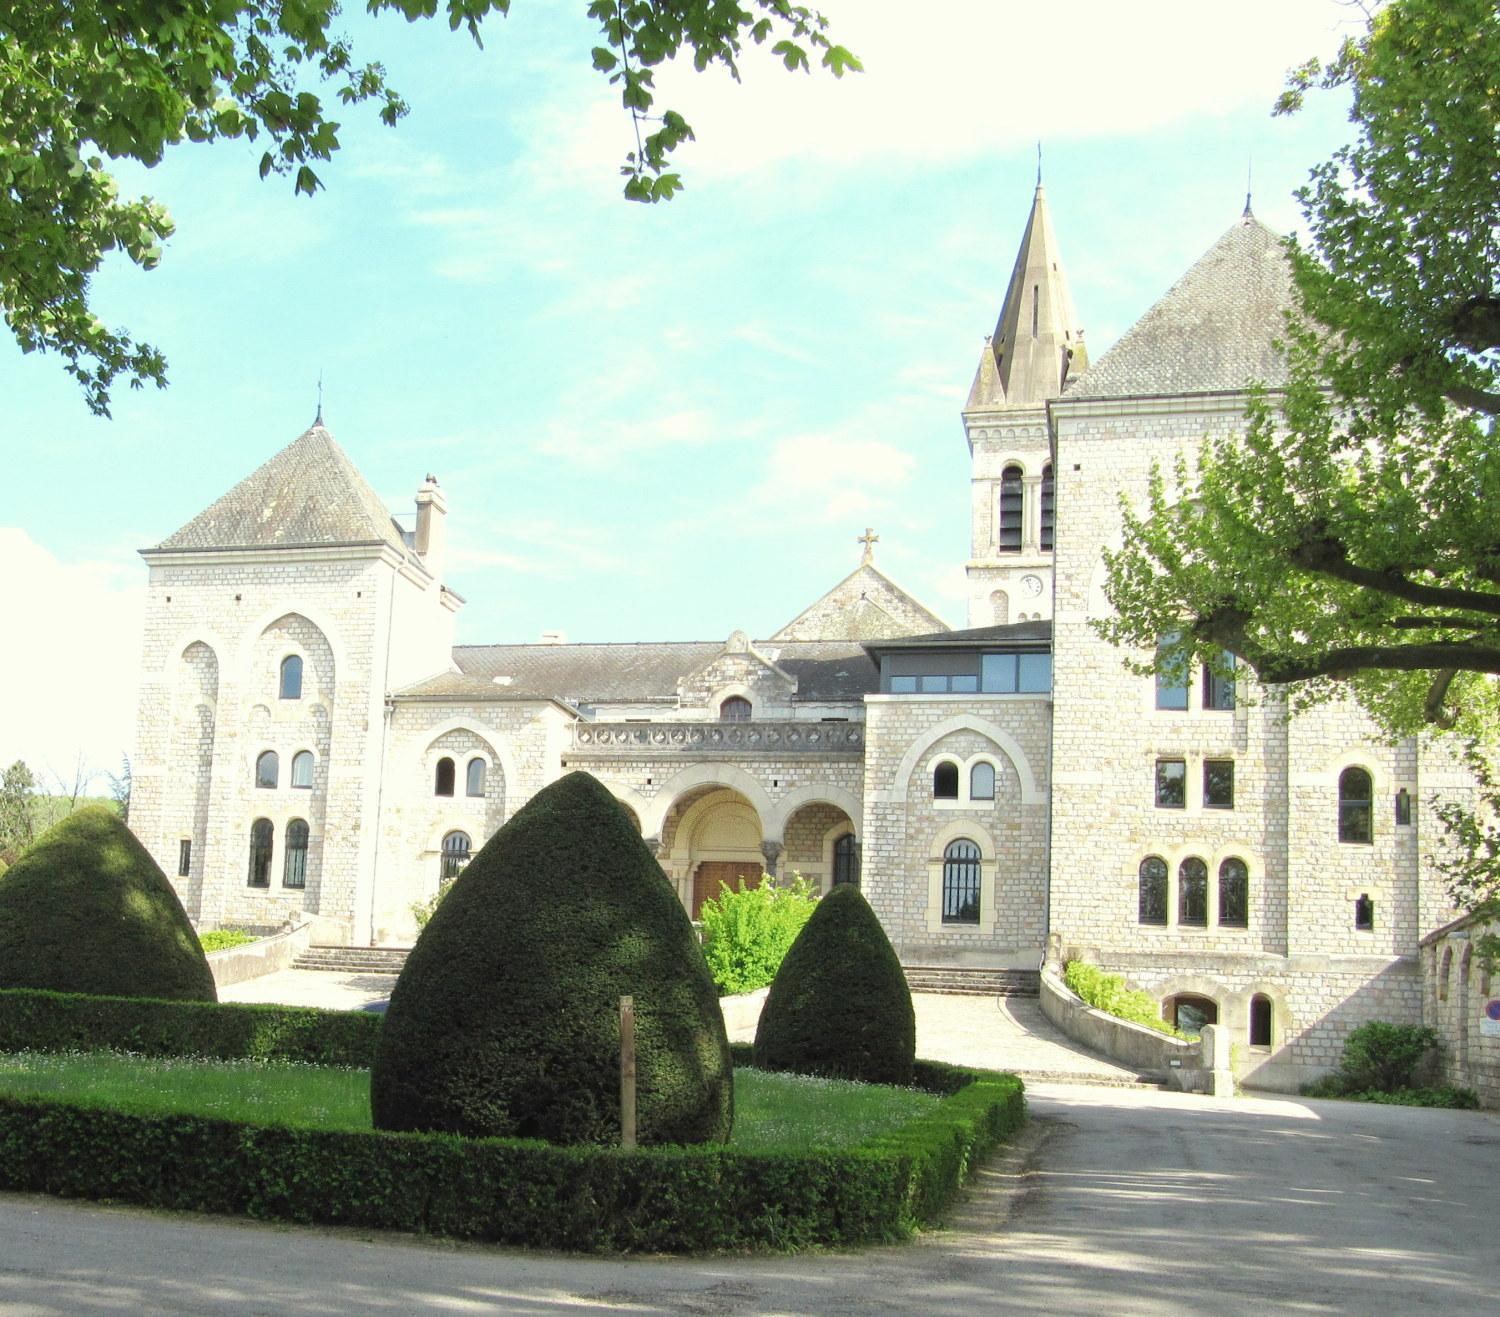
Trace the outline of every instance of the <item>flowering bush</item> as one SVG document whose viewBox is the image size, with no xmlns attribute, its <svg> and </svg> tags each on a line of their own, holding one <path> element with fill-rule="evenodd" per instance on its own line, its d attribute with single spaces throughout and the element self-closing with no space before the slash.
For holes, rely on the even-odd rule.
<svg viewBox="0 0 1500 1317">
<path fill-rule="evenodd" d="M 700 914 L 704 937 L 704 953 L 721 997 L 751 991 L 770 985 L 793 941 L 816 909 L 816 888 L 795 872 L 790 883 L 782 884 L 764 874 L 760 886 L 747 888 L 742 879 L 736 891 L 721 885 L 721 895 L 704 902 Z"/>
</svg>

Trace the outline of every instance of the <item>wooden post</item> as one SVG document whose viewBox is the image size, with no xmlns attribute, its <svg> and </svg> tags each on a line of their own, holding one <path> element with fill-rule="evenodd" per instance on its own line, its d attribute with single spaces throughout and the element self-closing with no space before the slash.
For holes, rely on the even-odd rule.
<svg viewBox="0 0 1500 1317">
<path fill-rule="evenodd" d="M 620 997 L 620 1084 L 621 1140 L 622 1148 L 631 1149 L 637 1146 L 636 1127 L 636 1087 L 635 1020 L 633 997 L 628 995 Z"/>
</svg>

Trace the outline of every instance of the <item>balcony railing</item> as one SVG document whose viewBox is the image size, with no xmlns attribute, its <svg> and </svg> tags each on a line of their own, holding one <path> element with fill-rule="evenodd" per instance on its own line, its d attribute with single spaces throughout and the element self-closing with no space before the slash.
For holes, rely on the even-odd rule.
<svg viewBox="0 0 1500 1317">
<path fill-rule="evenodd" d="M 617 755 L 652 753 L 692 755 L 813 753 L 818 754 L 859 754 L 864 748 L 864 723 L 829 723 L 802 721 L 751 721 L 742 723 L 580 722 L 573 725 L 572 751 Z"/>
</svg>

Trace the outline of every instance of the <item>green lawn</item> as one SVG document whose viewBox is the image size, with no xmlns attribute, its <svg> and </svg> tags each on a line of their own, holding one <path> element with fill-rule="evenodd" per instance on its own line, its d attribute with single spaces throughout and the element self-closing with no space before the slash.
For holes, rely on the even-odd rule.
<svg viewBox="0 0 1500 1317">
<path fill-rule="evenodd" d="M 226 1062 L 136 1057 L 104 1052 L 66 1054 L 0 1053 L 0 1094 L 54 1097 L 145 1114 L 188 1113 L 234 1120 L 334 1129 L 369 1129 L 368 1071 L 295 1064 L 246 1061 Z M 736 1117 L 732 1145 L 747 1150 L 795 1150 L 851 1144 L 906 1123 L 934 1107 L 941 1099 L 925 1092 L 740 1069 L 736 1071 Z"/>
</svg>

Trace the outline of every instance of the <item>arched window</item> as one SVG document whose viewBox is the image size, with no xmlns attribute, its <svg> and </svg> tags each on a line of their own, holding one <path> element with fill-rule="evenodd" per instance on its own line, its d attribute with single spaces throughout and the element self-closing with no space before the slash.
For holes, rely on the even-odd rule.
<svg viewBox="0 0 1500 1317">
<path fill-rule="evenodd" d="M 313 785 L 314 757 L 310 751 L 301 751 L 294 755 L 291 768 L 291 787 L 301 789 L 311 789 Z"/>
<path fill-rule="evenodd" d="M 1374 931 L 1374 903 L 1368 894 L 1361 894 L 1355 901 L 1354 924 L 1356 931 Z"/>
<path fill-rule="evenodd" d="M 1179 926 L 1198 927 L 1207 927 L 1207 864 L 1199 857 L 1187 857 L 1179 866 L 1179 899 L 1178 922 Z"/>
<path fill-rule="evenodd" d="M 1193 994 L 1180 994 L 1164 1002 L 1164 1017 L 1183 1033 L 1194 1036 L 1199 1035 L 1204 1025 L 1218 1023 L 1218 1005 L 1213 999 Z"/>
<path fill-rule="evenodd" d="M 274 827 L 270 820 L 262 818 L 254 821 L 251 828 L 249 862 L 248 885 L 255 887 L 268 887 L 274 837 Z"/>
<path fill-rule="evenodd" d="M 470 857 L 471 841 L 469 835 L 461 831 L 454 831 L 445 835 L 441 844 L 440 885 L 445 885 L 453 881 L 465 867 Z"/>
<path fill-rule="evenodd" d="M 303 659 L 297 655 L 288 655 L 281 661 L 279 694 L 281 699 L 300 699 L 302 694 L 303 670 Z"/>
<path fill-rule="evenodd" d="M 485 794 L 486 784 L 486 760 L 476 757 L 468 762 L 466 773 L 466 794 L 471 797 L 481 797 Z"/>
<path fill-rule="evenodd" d="M 1231 857 L 1222 861 L 1219 873 L 1219 903 L 1218 922 L 1221 927 L 1248 928 L 1248 870 L 1246 864 L 1238 858 Z"/>
<path fill-rule="evenodd" d="M 276 789 L 279 779 L 279 756 L 274 750 L 267 750 L 260 755 L 256 762 L 255 784 L 257 788 L 268 789 Z"/>
<path fill-rule="evenodd" d="M 1040 490 L 1039 513 L 1039 547 L 1046 552 L 1054 548 L 1055 508 L 1055 488 L 1052 464 L 1048 463 L 1043 469 Z"/>
<path fill-rule="evenodd" d="M 729 696 L 720 704 L 719 718 L 720 722 L 745 722 L 751 720 L 752 712 L 752 706 L 749 700 L 741 696 Z"/>
<path fill-rule="evenodd" d="M 1168 867 L 1164 860 L 1156 856 L 1148 856 L 1140 863 L 1139 872 L 1138 922 L 1147 925 L 1165 926 L 1168 921 Z"/>
<path fill-rule="evenodd" d="M 455 792 L 455 764 L 453 759 L 445 756 L 438 761 L 435 772 L 434 795 L 442 797 L 452 797 Z"/>
<path fill-rule="evenodd" d="M 833 885 L 859 885 L 859 872 L 858 849 L 855 837 L 851 832 L 841 836 L 835 840 L 833 848 L 833 868 L 832 881 Z"/>
<path fill-rule="evenodd" d="M 975 800 L 993 800 L 995 796 L 996 777 L 994 766 L 990 763 L 981 761 L 972 766 L 970 778 L 970 799 Z"/>
<path fill-rule="evenodd" d="M 950 761 L 944 761 L 935 766 L 933 776 L 933 794 L 935 799 L 943 799 L 954 800 L 958 799 L 959 771 L 957 764 Z"/>
<path fill-rule="evenodd" d="M 304 820 L 294 819 L 287 826 L 285 845 L 283 885 L 288 888 L 304 888 L 306 883 L 306 872 L 309 835 L 309 826 Z"/>
<path fill-rule="evenodd" d="M 1269 998 L 1261 994 L 1257 994 L 1251 997 L 1249 1019 L 1249 1045 L 1253 1047 L 1261 1047 L 1270 1048 L 1273 1044 L 1273 1017 L 1272 1004 Z"/>
<path fill-rule="evenodd" d="M 1019 552 L 1022 546 L 1023 479 L 1021 467 L 1013 465 L 1005 468 L 1001 476 L 998 506 L 998 525 L 997 542 L 1000 552 Z"/>
<path fill-rule="evenodd" d="M 952 841 L 945 849 L 942 876 L 942 922 L 956 924 L 978 924 L 980 912 L 980 849 L 975 843 L 966 839 Z"/>
<path fill-rule="evenodd" d="M 1348 767 L 1339 776 L 1339 810 L 1338 825 L 1340 843 L 1372 843 L 1372 784 L 1370 774 L 1362 768 Z"/>
</svg>

